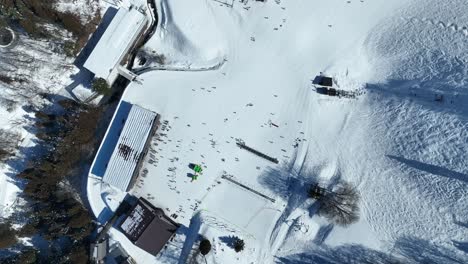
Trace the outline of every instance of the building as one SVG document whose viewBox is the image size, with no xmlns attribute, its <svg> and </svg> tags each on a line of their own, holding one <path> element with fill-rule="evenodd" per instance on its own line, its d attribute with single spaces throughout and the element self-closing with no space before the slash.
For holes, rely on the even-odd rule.
<svg viewBox="0 0 468 264">
<path fill-rule="evenodd" d="M 139 171 L 143 159 L 147 152 L 149 142 L 156 130 L 157 120 L 158 115 L 137 105 L 133 105 L 125 101 L 121 101 L 118 106 L 110 125 L 105 135 L 91 168 L 90 174 L 95 177 L 101 177 L 103 181 L 125 192 L 131 187 L 132 183 Z"/>
<path fill-rule="evenodd" d="M 162 209 L 154 207 L 145 198 L 140 198 L 137 203 L 132 209 L 125 219 L 121 223 L 119 227 L 120 229 L 131 242 L 142 249 L 155 256 L 159 253 L 175 233 L 179 225 L 171 220 L 170 218 L 165 215 Z"/>
<path fill-rule="evenodd" d="M 84 64 L 85 68 L 94 73 L 96 77 L 105 79 L 111 85 L 117 78 L 119 74 L 129 79 L 133 79 L 134 75 L 124 67 L 122 65 L 129 52 L 138 40 L 148 22 L 148 19 L 143 8 L 139 8 L 135 6 L 131 5 L 128 7 L 120 7 L 110 23 L 107 27 Z"/>
<path fill-rule="evenodd" d="M 108 251 L 108 239 L 106 238 L 101 240 L 96 243 L 91 244 L 91 261 L 94 263 L 105 263 L 105 259 L 107 255 Z"/>
<path fill-rule="evenodd" d="M 136 264 L 136 263 L 132 257 L 123 249 L 120 243 L 116 242 L 110 247 L 110 251 L 106 259 L 106 264 Z"/>
<path fill-rule="evenodd" d="M 331 87 L 333 86 L 333 79 L 330 77 L 321 77 L 318 84 L 322 86 Z"/>
</svg>

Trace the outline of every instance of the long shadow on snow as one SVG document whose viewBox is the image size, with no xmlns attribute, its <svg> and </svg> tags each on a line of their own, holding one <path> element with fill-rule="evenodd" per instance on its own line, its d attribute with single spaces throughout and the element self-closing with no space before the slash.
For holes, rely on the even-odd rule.
<svg viewBox="0 0 468 264">
<path fill-rule="evenodd" d="M 276 239 L 281 226 L 288 218 L 293 211 L 306 201 L 307 198 L 306 193 L 307 183 L 302 175 L 304 167 L 304 161 L 298 171 L 294 168 L 297 156 L 297 152 L 293 154 L 291 161 L 278 168 L 268 168 L 258 179 L 259 183 L 271 191 L 284 199 L 287 203 L 286 207 L 277 221 L 270 238 L 270 244 L 272 245 Z"/>
<path fill-rule="evenodd" d="M 467 228 L 468 228 L 468 222 L 463 222 L 455 220 L 454 223 L 462 227 Z"/>
<path fill-rule="evenodd" d="M 228 247 L 233 248 L 234 248 L 235 243 L 236 239 L 236 237 L 234 236 L 221 236 L 223 237 L 219 237 L 220 241 L 227 245 Z"/>
<path fill-rule="evenodd" d="M 399 255 L 404 257 L 410 261 L 410 263 L 429 263 L 427 264 L 446 263 L 448 264 L 453 263 L 468 263 L 468 255 L 463 253 L 459 251 L 457 252 L 451 249 L 438 245 L 436 245 L 428 241 L 413 237 L 405 237 L 398 239 L 395 243 L 393 251 Z"/>
<path fill-rule="evenodd" d="M 447 169 L 446 168 L 421 162 L 391 155 L 387 155 L 387 157 L 402 163 L 410 167 L 429 173 L 436 175 L 453 179 L 461 181 L 468 183 L 468 175 L 462 173 Z"/>
<path fill-rule="evenodd" d="M 184 226 L 183 225 L 179 227 L 177 233 L 181 234 L 185 234 L 186 239 L 185 239 L 181 252 L 178 263 L 183 264 L 187 263 L 188 258 L 193 247 L 196 242 L 200 238 L 199 234 L 202 223 L 200 212 L 197 212 L 192 218 L 190 222 L 190 224 L 188 228 Z"/>
<path fill-rule="evenodd" d="M 80 99 L 74 94 L 73 90 L 80 85 L 82 85 L 87 88 L 91 88 L 92 84 L 92 81 L 94 77 L 94 74 L 84 68 L 82 68 L 79 72 L 71 76 L 71 78 L 73 82 L 65 87 L 65 89 L 75 101 L 80 101 Z"/>
<path fill-rule="evenodd" d="M 307 194 L 308 189 L 312 183 L 318 182 L 317 171 L 320 171 L 321 166 L 311 167 L 307 167 L 308 157 L 307 153 L 300 164 L 296 164 L 297 158 L 297 153 L 294 153 L 289 163 L 286 163 L 282 166 L 278 168 L 268 168 L 259 178 L 259 183 L 271 191 L 284 199 L 287 205 L 276 223 L 270 238 L 271 246 L 273 244 L 277 237 L 281 225 L 287 221 L 292 212 L 304 204 L 309 198 Z M 313 217 L 317 211 L 317 203 L 313 203 L 309 208 L 309 217 Z M 337 177 L 333 177 L 327 184 L 332 185 L 337 181 L 340 176 L 338 175 Z M 323 234 L 325 239 L 328 234 L 325 231 Z"/>
<path fill-rule="evenodd" d="M 466 263 L 467 259 L 466 256 L 457 255 L 454 251 L 431 243 L 427 241 L 411 237 L 404 237 L 397 240 L 392 249 L 390 254 L 365 247 L 361 245 L 351 244 L 335 247 L 320 246 L 312 248 L 306 253 L 300 253 L 276 258 L 276 263 L 287 264 L 307 264 L 311 263 L 332 264 L 350 263 L 369 264 L 400 263 L 418 263 L 437 264 L 441 263 L 452 264 L 457 264 Z"/>
<path fill-rule="evenodd" d="M 417 80 L 398 80 L 392 79 L 385 83 L 367 84 L 366 88 L 371 94 L 380 95 L 386 97 L 393 97 L 405 101 L 414 102 L 424 107 L 433 111 L 444 113 L 453 113 L 459 115 L 462 120 L 466 120 L 468 116 L 468 106 L 466 103 L 468 100 L 468 89 L 454 86 L 451 86 L 449 81 L 444 79 Z M 442 101 L 437 101 L 438 96 L 443 96 Z"/>
<path fill-rule="evenodd" d="M 456 113 L 465 117 L 468 115 L 468 105 L 464 102 L 468 102 L 468 90 L 466 86 L 468 82 L 468 67 L 466 61 L 466 56 L 449 56 L 440 50 L 429 50 L 422 48 L 420 51 L 394 71 L 392 76 L 384 83 L 368 84 L 367 89 L 371 92 L 375 92 L 385 96 L 389 95 L 398 97 L 402 99 L 414 101 L 435 111 L 452 112 Z M 444 99 L 440 102 L 436 101 L 436 95 L 442 95 Z"/>
<path fill-rule="evenodd" d="M 314 243 L 319 245 L 323 243 L 331 232 L 333 230 L 334 226 L 333 224 L 327 224 L 329 225 L 324 225 L 320 227 L 313 241 Z"/>
<path fill-rule="evenodd" d="M 452 240 L 453 243 L 456 248 L 468 254 L 468 242 L 464 242 Z"/>
<path fill-rule="evenodd" d="M 275 263 L 282 264 L 308 264 L 312 263 L 329 264 L 355 263 L 366 264 L 400 263 L 394 258 L 382 252 L 370 249 L 360 245 L 346 245 L 333 248 L 325 246 L 319 246 L 306 252 L 281 257 L 277 257 Z"/>
</svg>

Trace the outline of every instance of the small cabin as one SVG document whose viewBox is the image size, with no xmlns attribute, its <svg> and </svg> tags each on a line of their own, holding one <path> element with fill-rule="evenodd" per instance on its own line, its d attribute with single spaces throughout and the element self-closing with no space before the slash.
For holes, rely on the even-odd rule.
<svg viewBox="0 0 468 264">
<path fill-rule="evenodd" d="M 333 87 L 333 85 L 334 81 L 332 77 L 323 76 L 321 72 L 320 75 L 315 76 L 315 77 L 312 82 L 314 86 L 320 86 L 326 88 Z"/>
<path fill-rule="evenodd" d="M 330 77 L 321 77 L 318 83 L 319 85 L 328 87 L 332 87 L 333 85 L 333 79 Z"/>
</svg>

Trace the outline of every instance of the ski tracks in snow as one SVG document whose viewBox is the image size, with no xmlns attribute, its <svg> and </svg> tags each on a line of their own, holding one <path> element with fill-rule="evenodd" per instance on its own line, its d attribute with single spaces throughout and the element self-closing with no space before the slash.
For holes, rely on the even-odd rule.
<svg viewBox="0 0 468 264">
<path fill-rule="evenodd" d="M 445 29 L 450 30 L 455 33 L 459 33 L 466 37 L 468 37 L 468 26 L 459 26 L 458 24 L 451 22 L 443 21 L 431 18 L 421 17 L 423 18 L 413 17 L 402 17 L 402 20 L 415 24 L 422 23 L 424 23 L 431 26 L 438 27 L 442 29 Z"/>
</svg>

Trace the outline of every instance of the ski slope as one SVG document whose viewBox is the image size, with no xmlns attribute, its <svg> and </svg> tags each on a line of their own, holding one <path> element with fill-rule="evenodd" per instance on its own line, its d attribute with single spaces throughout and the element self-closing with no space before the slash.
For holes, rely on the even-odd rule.
<svg viewBox="0 0 468 264">
<path fill-rule="evenodd" d="M 131 254 L 139 263 L 182 263 L 187 259 L 196 259 L 189 251 L 195 244 L 197 230 L 223 245 L 221 238 L 233 232 L 246 238 L 248 249 L 238 254 L 220 253 L 206 259 L 212 263 L 299 263 L 388 262 L 398 260 L 405 262 L 461 263 L 467 261 L 468 185 L 467 88 L 468 68 L 468 7 L 462 0 L 440 1 L 382 1 L 330 0 L 326 1 L 286 0 L 241 3 L 235 0 L 232 6 L 209 0 L 158 0 L 157 5 L 160 18 L 157 30 L 139 56 L 147 61 L 137 67 L 141 73 L 137 81 L 130 84 L 122 99 L 159 113 L 167 125 L 152 142 L 152 148 L 145 162 L 146 176 L 138 179 L 132 194 L 145 197 L 169 215 L 176 213 L 185 230 L 180 251 L 168 249 L 156 258 L 127 246 Z M 330 187 L 340 179 L 353 183 L 361 192 L 360 221 L 346 228 L 334 226 L 318 215 L 314 201 L 306 198 L 307 185 L 317 180 Z M 338 89 L 359 92 L 356 99 L 330 97 L 317 93 L 311 81 L 322 72 L 334 78 Z M 262 203 L 244 190 L 235 189 L 222 179 L 222 175 L 233 175 L 239 182 L 275 200 L 274 204 Z M 280 160 L 279 165 L 269 162 L 235 146 L 239 138 L 248 145 Z M 188 176 L 190 163 L 202 163 L 205 173 L 193 183 Z M 204 221 L 199 211 L 214 214 L 215 222 Z M 164 66 L 153 57 L 162 54 L 166 57 Z M 113 237 L 123 244 L 125 239 L 117 234 Z M 268 207 L 277 214 L 262 214 Z M 227 228 L 219 230 L 220 223 Z"/>
</svg>

